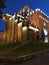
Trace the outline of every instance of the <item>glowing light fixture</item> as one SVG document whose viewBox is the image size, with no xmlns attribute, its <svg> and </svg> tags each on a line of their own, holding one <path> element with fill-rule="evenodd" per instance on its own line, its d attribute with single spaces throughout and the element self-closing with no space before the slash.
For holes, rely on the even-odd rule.
<svg viewBox="0 0 49 65">
<path fill-rule="evenodd" d="M 35 12 L 33 11 L 32 11 L 33 13 Z"/>
<path fill-rule="evenodd" d="M 33 12 L 30 12 L 30 16 L 32 13 Z"/>
<path fill-rule="evenodd" d="M 20 21 L 22 21 L 21 17 L 19 20 Z"/>
<path fill-rule="evenodd" d="M 40 11 L 40 9 L 38 8 L 34 11 Z"/>
</svg>

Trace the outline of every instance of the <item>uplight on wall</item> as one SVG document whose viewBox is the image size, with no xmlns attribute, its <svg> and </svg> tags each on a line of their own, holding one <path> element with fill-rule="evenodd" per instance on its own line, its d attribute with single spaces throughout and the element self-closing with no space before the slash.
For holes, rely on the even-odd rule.
<svg viewBox="0 0 49 65">
<path fill-rule="evenodd" d="M 9 18 L 10 23 L 11 21 L 11 19 L 13 18 Z"/>
<path fill-rule="evenodd" d="M 26 41 L 27 39 L 27 26 L 24 26 L 22 29 L 22 35 L 23 41 Z"/>
<path fill-rule="evenodd" d="M 5 20 L 5 17 L 3 17 L 3 20 Z"/>
<path fill-rule="evenodd" d="M 22 39 L 22 22 L 18 23 L 18 40 L 21 41 Z"/>
<path fill-rule="evenodd" d="M 26 31 L 27 29 L 26 25 L 24 28 L 23 26 L 23 31 Z"/>
<path fill-rule="evenodd" d="M 22 26 L 22 22 L 20 22 L 19 24 L 18 22 L 18 27 L 21 26 Z"/>
<path fill-rule="evenodd" d="M 6 13 L 6 15 L 11 17 L 12 15 Z"/>
<path fill-rule="evenodd" d="M 16 24 L 18 21 L 18 19 L 16 19 L 15 22 Z"/>
<path fill-rule="evenodd" d="M 15 18 L 15 15 L 13 15 L 12 18 Z"/>
<path fill-rule="evenodd" d="M 46 26 L 46 22 L 44 22 L 44 26 Z"/>
<path fill-rule="evenodd" d="M 29 26 L 29 29 L 36 31 L 35 32 L 40 30 L 31 26 Z"/>
<path fill-rule="evenodd" d="M 47 36 L 48 34 L 48 33 L 47 29 L 44 29 L 43 27 L 44 35 Z"/>
</svg>

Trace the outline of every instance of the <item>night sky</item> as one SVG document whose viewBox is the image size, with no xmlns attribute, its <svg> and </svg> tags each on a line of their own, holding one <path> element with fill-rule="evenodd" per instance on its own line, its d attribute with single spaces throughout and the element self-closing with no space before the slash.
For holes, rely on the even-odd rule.
<svg viewBox="0 0 49 65">
<path fill-rule="evenodd" d="M 8 1 L 4 4 L 8 7 L 7 8 L 3 10 L 5 12 L 12 15 L 16 12 L 17 12 L 25 6 L 27 5 L 28 6 L 32 9 L 35 10 L 37 8 L 39 8 L 49 16 L 49 0 L 6 0 Z M 1 20 L 0 21 L 0 31 L 3 31 L 5 28 L 5 22 Z"/>
</svg>

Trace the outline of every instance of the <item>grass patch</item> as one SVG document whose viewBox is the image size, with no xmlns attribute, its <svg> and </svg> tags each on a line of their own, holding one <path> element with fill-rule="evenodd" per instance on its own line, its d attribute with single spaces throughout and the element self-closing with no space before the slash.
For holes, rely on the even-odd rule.
<svg viewBox="0 0 49 65">
<path fill-rule="evenodd" d="M 16 56 L 16 57 L 24 55 L 31 53 L 32 53 L 42 50 L 49 49 L 49 43 L 45 44 L 45 43 L 34 42 L 30 41 L 30 42 L 22 46 L 17 49 L 16 49 L 13 51 L 7 54 L 3 54 L 6 56 Z"/>
<path fill-rule="evenodd" d="M 5 43 L 1 45 L 0 46 L 0 51 L 10 48 L 14 47 L 16 44 L 17 43 Z"/>
</svg>

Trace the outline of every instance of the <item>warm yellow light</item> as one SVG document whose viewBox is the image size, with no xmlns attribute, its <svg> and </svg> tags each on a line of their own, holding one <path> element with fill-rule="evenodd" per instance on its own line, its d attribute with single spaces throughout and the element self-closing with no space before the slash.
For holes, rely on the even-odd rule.
<svg viewBox="0 0 49 65">
<path fill-rule="evenodd" d="M 13 18 L 9 18 L 10 23 L 11 21 L 11 19 Z"/>
<path fill-rule="evenodd" d="M 24 28 L 23 26 L 23 31 L 26 31 L 27 29 L 26 25 Z"/>
<path fill-rule="evenodd" d="M 11 17 L 12 15 L 6 13 L 6 15 Z"/>
<path fill-rule="evenodd" d="M 16 24 L 18 21 L 18 19 L 16 19 L 15 22 Z"/>
<path fill-rule="evenodd" d="M 19 25 L 17 26 L 22 26 L 22 22 L 21 22 L 17 24 Z"/>
<path fill-rule="evenodd" d="M 15 15 L 13 15 L 12 18 L 15 18 Z"/>
<path fill-rule="evenodd" d="M 46 22 L 44 22 L 44 26 L 46 26 Z"/>
<path fill-rule="evenodd" d="M 31 29 L 35 31 L 39 31 L 40 30 L 31 26 L 29 26 L 29 29 Z"/>
<path fill-rule="evenodd" d="M 5 20 L 5 17 L 3 17 L 3 20 Z"/>
<path fill-rule="evenodd" d="M 26 41 L 27 39 L 27 34 L 28 30 L 27 32 L 27 26 L 24 26 L 22 29 L 22 37 L 23 39 L 21 40 Z"/>
<path fill-rule="evenodd" d="M 18 40 L 21 41 L 22 39 L 22 22 L 18 23 Z"/>
</svg>

